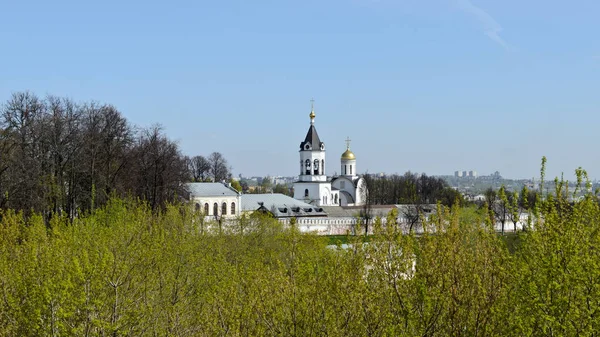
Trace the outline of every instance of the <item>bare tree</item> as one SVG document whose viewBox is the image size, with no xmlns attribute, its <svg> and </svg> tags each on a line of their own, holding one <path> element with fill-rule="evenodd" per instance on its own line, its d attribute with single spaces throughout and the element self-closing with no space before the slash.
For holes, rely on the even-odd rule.
<svg viewBox="0 0 600 337">
<path fill-rule="evenodd" d="M 0 115 L 0 124 L 3 130 L 4 146 L 11 148 L 10 157 L 5 154 L 6 163 L 2 165 L 5 176 L 5 184 L 3 193 L 5 197 L 4 205 L 17 209 L 39 211 L 45 208 L 43 193 L 41 186 L 44 157 L 41 144 L 41 118 L 45 110 L 44 103 L 36 96 L 28 92 L 14 93 L 11 98 L 2 108 Z"/>
<path fill-rule="evenodd" d="M 136 194 L 142 198 L 148 201 L 153 210 L 155 210 L 162 206 L 167 202 L 176 200 L 185 195 L 185 188 L 183 184 L 186 174 L 186 163 L 175 142 L 169 140 L 162 132 L 160 126 L 156 126 L 150 129 L 144 130 L 140 133 L 133 154 L 136 162 L 135 171 L 136 180 L 135 183 Z"/>
<path fill-rule="evenodd" d="M 420 202 L 416 204 L 409 204 L 400 206 L 400 213 L 406 221 L 406 225 L 408 226 L 408 231 L 411 232 L 414 230 L 415 226 L 419 224 L 424 212 L 423 206 Z"/>
<path fill-rule="evenodd" d="M 94 102 L 85 106 L 82 121 L 82 160 L 79 178 L 79 185 L 85 196 L 80 202 L 84 208 L 93 208 L 106 202 L 112 193 L 122 194 L 126 192 L 131 176 L 124 170 L 131 159 L 130 152 L 133 145 L 133 131 L 129 124 L 115 107 L 108 105 L 100 105 Z"/>
<path fill-rule="evenodd" d="M 0 208 L 10 208 L 43 214 L 47 222 L 54 214 L 67 215 L 72 218 L 76 216 L 78 211 L 94 210 L 95 206 L 104 204 L 111 195 L 123 196 L 129 193 L 149 201 L 154 209 L 181 195 L 183 182 L 188 181 L 188 170 L 176 144 L 167 138 L 158 127 L 140 132 L 135 143 L 133 128 L 114 106 L 93 102 L 84 104 L 78 104 L 69 99 L 51 96 L 41 99 L 28 92 L 14 93 L 5 104 L 0 105 Z M 230 175 L 226 162 L 222 156 L 216 162 L 217 174 Z M 209 170 L 205 166 L 203 175 Z"/>
<path fill-rule="evenodd" d="M 496 191 L 492 188 L 490 187 L 484 192 L 485 202 L 489 211 L 493 210 L 497 200 L 497 195 Z"/>
<path fill-rule="evenodd" d="M 365 231 L 365 235 L 368 235 L 369 229 L 370 224 L 373 217 L 372 213 L 372 206 L 373 202 L 369 187 L 367 180 L 365 180 L 365 183 L 361 186 L 357 192 L 361 197 L 364 203 L 359 213 L 359 215 L 361 222 L 364 227 Z"/>
<path fill-rule="evenodd" d="M 199 155 L 191 158 L 190 161 L 190 170 L 192 175 L 193 181 L 198 182 L 205 181 L 211 174 L 212 170 L 212 166 L 210 161 L 203 156 Z"/>
<path fill-rule="evenodd" d="M 227 161 L 221 153 L 217 152 L 212 152 L 208 159 L 210 163 L 210 174 L 214 182 L 228 181 L 231 177 L 230 169 L 228 166 Z"/>
<path fill-rule="evenodd" d="M 82 139 L 80 126 L 82 111 L 78 105 L 67 99 L 50 96 L 46 98 L 47 112 L 43 121 L 43 141 L 47 155 L 47 160 L 45 174 L 45 183 L 47 199 L 50 204 L 47 213 L 48 219 L 54 214 L 65 214 L 73 218 L 76 207 L 76 197 L 77 191 L 75 178 L 80 157 Z"/>
</svg>

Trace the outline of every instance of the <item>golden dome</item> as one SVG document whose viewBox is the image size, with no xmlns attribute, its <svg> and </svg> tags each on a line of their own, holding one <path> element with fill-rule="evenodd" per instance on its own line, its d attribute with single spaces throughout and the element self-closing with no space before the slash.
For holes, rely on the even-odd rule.
<svg viewBox="0 0 600 337">
<path fill-rule="evenodd" d="M 308 116 L 312 119 L 314 119 L 316 115 L 315 115 L 314 111 L 311 111 L 310 115 Z"/>
<path fill-rule="evenodd" d="M 344 160 L 355 160 L 356 158 L 353 152 L 348 149 L 342 154 L 341 159 Z"/>
</svg>

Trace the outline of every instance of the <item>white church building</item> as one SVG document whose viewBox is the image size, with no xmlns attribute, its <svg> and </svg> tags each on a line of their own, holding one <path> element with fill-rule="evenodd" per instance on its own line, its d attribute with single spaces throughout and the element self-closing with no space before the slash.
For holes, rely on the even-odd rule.
<svg viewBox="0 0 600 337">
<path fill-rule="evenodd" d="M 314 112 L 314 107 L 312 105 L 310 115 L 310 125 L 305 138 L 300 144 L 299 154 L 300 158 L 300 170 L 299 179 L 294 184 L 294 198 L 315 206 L 359 206 L 364 204 L 367 192 L 365 180 L 357 174 L 356 157 L 350 149 L 350 139 L 347 140 L 347 149 L 341 156 L 340 176 L 327 177 L 325 171 L 327 162 L 325 143 L 320 140 L 314 122 L 316 116 Z"/>
</svg>

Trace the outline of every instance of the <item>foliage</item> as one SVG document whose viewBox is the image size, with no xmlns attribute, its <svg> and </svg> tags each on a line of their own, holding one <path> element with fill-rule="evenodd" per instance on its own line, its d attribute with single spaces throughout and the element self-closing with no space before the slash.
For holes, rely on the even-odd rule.
<svg viewBox="0 0 600 337">
<path fill-rule="evenodd" d="M 453 205 L 458 199 L 459 203 L 463 198 L 457 191 L 453 189 L 441 178 L 431 177 L 424 174 L 415 174 L 407 171 L 404 175 L 394 175 L 382 177 L 373 176 L 368 174 L 364 176 L 368 187 L 369 195 L 372 204 L 433 204 L 440 202 L 447 206 Z"/>
<path fill-rule="evenodd" d="M 426 220 L 424 235 L 406 234 L 394 223 L 397 214 L 390 214 L 384 227 L 380 218 L 372 220 L 372 234 L 366 236 L 364 231 L 333 240 L 298 231 L 293 220 L 288 227 L 271 218 L 254 214 L 226 224 L 207 223 L 190 205 L 169 205 L 159 212 L 153 211 L 149 203 L 131 199 L 112 198 L 103 205 L 72 219 L 55 215 L 47 227 L 41 215 L 4 210 L 0 214 L 0 336 L 71 335 L 174 335 L 187 336 L 252 335 L 449 336 L 594 335 L 600 328 L 600 210 L 596 196 L 589 191 L 582 200 L 573 203 L 564 187 L 536 203 L 536 212 L 530 219 L 532 229 L 500 237 L 493 229 L 488 208 L 437 205 L 437 211 Z M 589 190 L 584 170 L 578 170 L 580 187 Z"/>
<path fill-rule="evenodd" d="M 230 179 L 230 183 L 232 188 L 233 188 L 239 192 L 242 192 L 242 186 L 238 180 Z"/>
</svg>

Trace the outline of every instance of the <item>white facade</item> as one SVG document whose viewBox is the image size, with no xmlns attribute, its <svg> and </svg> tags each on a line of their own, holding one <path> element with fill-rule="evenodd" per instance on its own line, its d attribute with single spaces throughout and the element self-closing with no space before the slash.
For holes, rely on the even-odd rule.
<svg viewBox="0 0 600 337">
<path fill-rule="evenodd" d="M 344 176 L 341 176 L 333 178 L 332 183 L 332 187 L 339 192 L 340 201 L 339 206 L 354 206 L 363 205 L 366 200 L 367 193 L 365 180 L 361 177 L 356 176 L 352 177 Z"/>
<path fill-rule="evenodd" d="M 294 199 L 301 200 L 312 205 L 321 206 L 329 206 L 338 205 L 340 198 L 339 191 L 333 190 L 330 182 L 307 182 L 299 181 L 294 183 Z"/>
<path fill-rule="evenodd" d="M 356 159 L 344 159 L 342 156 L 341 163 L 341 176 L 351 177 L 355 177 L 357 176 L 356 163 Z"/>
<path fill-rule="evenodd" d="M 190 201 L 193 203 L 195 210 L 200 211 L 205 216 L 207 220 L 216 219 L 230 219 L 237 218 L 241 213 L 241 194 L 234 189 L 222 183 L 188 183 L 187 187 L 190 193 Z"/>
<path fill-rule="evenodd" d="M 340 163 L 342 175 L 329 180 L 326 175 L 325 171 L 327 163 L 326 158 L 325 144 L 319 139 L 314 123 L 315 116 L 313 108 L 309 116 L 311 120 L 309 129 L 304 141 L 300 143 L 299 155 L 300 159 L 299 164 L 299 180 L 294 183 L 294 198 L 316 206 L 360 205 L 364 203 L 364 192 L 358 192 L 359 188 L 365 189 L 365 181 L 357 175 L 356 162 L 356 158 L 349 148 L 349 139 L 347 140 L 348 144 L 348 148 L 342 155 Z"/>
</svg>

